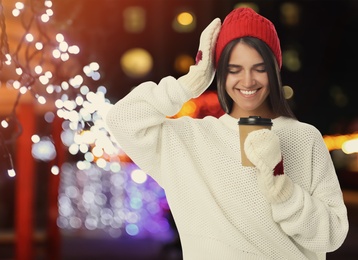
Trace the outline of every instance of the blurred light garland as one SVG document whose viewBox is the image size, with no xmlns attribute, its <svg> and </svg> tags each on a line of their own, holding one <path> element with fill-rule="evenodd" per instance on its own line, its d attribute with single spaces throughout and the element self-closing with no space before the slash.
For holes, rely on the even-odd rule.
<svg viewBox="0 0 358 260">
<path fill-rule="evenodd" d="M 118 237 L 126 235 L 139 237 L 150 236 L 167 240 L 175 235 L 169 223 L 169 210 L 164 191 L 157 183 L 135 165 L 131 161 L 111 137 L 105 127 L 104 116 L 112 104 L 106 97 L 106 86 L 97 86 L 95 91 L 96 82 L 101 78 L 100 65 L 94 61 L 77 70 L 75 55 L 80 52 L 80 47 L 67 43 L 64 34 L 49 32 L 53 13 L 51 0 L 29 0 L 25 2 L 18 1 L 14 3 L 11 15 L 18 20 L 24 32 L 13 53 L 10 52 L 6 30 L 6 21 L 2 1 L 0 0 L 0 26 L 1 30 L 0 47 L 0 72 L 4 70 L 15 70 L 14 77 L 6 80 L 6 86 L 18 92 L 17 98 L 10 115 L 0 118 L 0 130 L 17 129 L 10 139 L 0 135 L 1 154 L 8 163 L 13 168 L 11 155 L 5 145 L 14 142 L 21 132 L 22 127 L 16 117 L 16 109 L 23 94 L 31 93 L 40 105 L 53 104 L 50 110 L 44 114 L 45 121 L 49 124 L 53 123 L 55 117 L 63 119 L 62 126 L 61 140 L 72 156 L 83 159 L 72 162 L 67 162 L 62 165 L 52 165 L 50 174 L 62 174 L 58 199 L 59 211 L 58 225 L 62 230 L 70 232 L 78 230 L 104 230 L 114 237 Z M 186 115 L 197 117 L 208 114 L 215 115 L 222 114 L 215 92 L 209 92 L 196 99 L 188 101 L 174 118 Z M 52 137 L 35 134 L 31 137 L 32 144 L 32 154 L 35 160 L 52 161 L 57 155 Z M 16 176 L 13 170 L 7 169 L 10 177 Z"/>
<path fill-rule="evenodd" d="M 112 236 L 117 237 L 125 235 L 134 236 L 154 236 L 170 240 L 172 233 L 167 216 L 169 210 L 163 190 L 148 176 L 134 165 L 111 138 L 105 127 L 103 118 L 111 103 L 105 96 L 107 91 L 105 86 L 98 86 L 95 92 L 91 90 L 100 78 L 100 65 L 96 62 L 92 62 L 76 72 L 72 56 L 80 53 L 80 47 L 67 43 L 64 34 L 49 32 L 53 13 L 51 0 L 16 1 L 10 15 L 17 19 L 24 32 L 13 53 L 10 52 L 6 30 L 6 20 L 2 0 L 0 0 L 0 26 L 1 30 L 0 47 L 0 72 L 4 70 L 14 70 L 14 77 L 6 79 L 6 86 L 18 92 L 17 99 L 10 115 L 0 119 L 0 131 L 8 129 L 13 122 L 19 123 L 16 117 L 16 109 L 23 94 L 30 92 L 40 105 L 52 102 L 55 107 L 44 115 L 46 122 L 52 124 L 55 116 L 63 119 L 61 139 L 69 153 L 77 158 L 83 155 L 83 159 L 76 162 L 67 162 L 60 166 L 52 165 L 51 174 L 61 174 L 61 181 L 59 193 L 59 212 L 58 225 L 62 230 L 73 231 L 82 229 L 89 230 L 105 230 Z M 33 146 L 32 152 L 34 159 L 48 162 L 57 156 L 52 137 L 34 134 L 31 139 Z M 13 142 L 21 132 L 21 125 L 17 125 L 18 133 L 9 140 L 0 135 L 1 155 L 12 165 L 12 159 L 6 145 Z M 15 171 L 8 171 L 9 176 L 15 176 Z"/>
</svg>

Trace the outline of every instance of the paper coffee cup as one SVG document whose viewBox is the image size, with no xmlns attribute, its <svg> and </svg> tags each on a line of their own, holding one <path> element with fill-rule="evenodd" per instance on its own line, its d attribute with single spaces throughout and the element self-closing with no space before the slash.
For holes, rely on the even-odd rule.
<svg viewBox="0 0 358 260">
<path fill-rule="evenodd" d="M 262 118 L 259 116 L 251 116 L 247 117 L 243 117 L 239 119 L 238 123 L 239 127 L 240 141 L 241 153 L 241 157 L 242 165 L 245 166 L 254 166 L 251 162 L 247 157 L 245 153 L 244 147 L 244 143 L 248 134 L 252 131 L 263 129 L 267 129 L 271 130 L 272 124 L 272 120 L 268 118 Z"/>
</svg>

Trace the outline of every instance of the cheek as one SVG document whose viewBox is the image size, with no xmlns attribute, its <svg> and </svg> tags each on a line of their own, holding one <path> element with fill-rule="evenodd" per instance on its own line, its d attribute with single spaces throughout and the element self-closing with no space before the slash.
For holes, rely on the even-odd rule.
<svg viewBox="0 0 358 260">
<path fill-rule="evenodd" d="M 267 74 L 260 74 L 257 78 L 257 79 L 262 85 L 267 86 L 269 85 L 268 76 Z"/>
<path fill-rule="evenodd" d="M 230 81 L 226 81 L 225 89 L 228 94 L 230 94 L 232 92 L 233 86 L 231 82 Z"/>
<path fill-rule="evenodd" d="M 264 94 L 265 98 L 266 99 L 269 95 L 270 91 L 268 85 L 265 90 L 265 96 Z"/>
<path fill-rule="evenodd" d="M 235 87 L 236 82 L 235 78 L 229 75 L 228 75 L 226 79 L 226 90 L 229 90 L 233 88 L 234 85 Z"/>
</svg>

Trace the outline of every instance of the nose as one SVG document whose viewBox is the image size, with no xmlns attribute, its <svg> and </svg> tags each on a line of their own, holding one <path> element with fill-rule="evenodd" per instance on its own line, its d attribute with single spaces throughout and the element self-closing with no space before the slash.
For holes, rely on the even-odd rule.
<svg viewBox="0 0 358 260">
<path fill-rule="evenodd" d="M 251 72 L 252 71 L 244 71 L 246 72 L 242 74 L 241 85 L 242 86 L 246 88 L 249 88 L 255 84 L 255 81 L 253 76 Z"/>
</svg>

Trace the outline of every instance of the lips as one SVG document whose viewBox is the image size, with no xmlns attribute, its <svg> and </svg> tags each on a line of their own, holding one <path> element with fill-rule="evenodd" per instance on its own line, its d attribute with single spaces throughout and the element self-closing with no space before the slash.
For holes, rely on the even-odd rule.
<svg viewBox="0 0 358 260">
<path fill-rule="evenodd" d="M 241 93 L 245 95 L 252 95 L 256 93 L 258 91 L 256 90 L 240 90 Z"/>
</svg>

